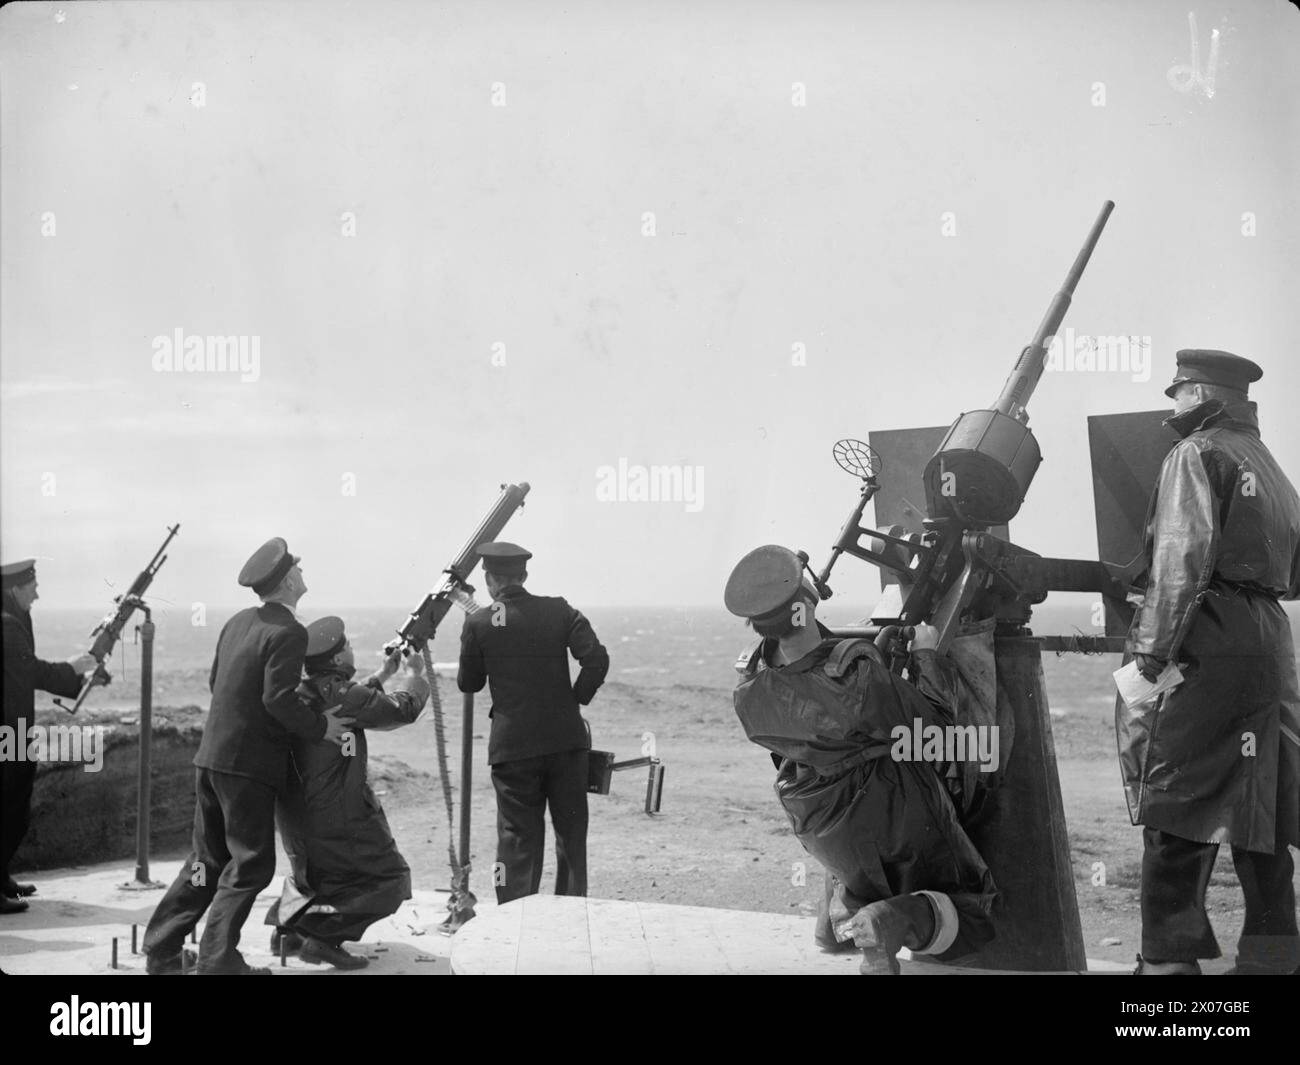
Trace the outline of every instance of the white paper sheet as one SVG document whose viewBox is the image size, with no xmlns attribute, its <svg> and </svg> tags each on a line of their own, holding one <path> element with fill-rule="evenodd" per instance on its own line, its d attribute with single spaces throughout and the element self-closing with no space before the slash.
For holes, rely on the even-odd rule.
<svg viewBox="0 0 1300 1065">
<path fill-rule="evenodd" d="M 1137 661 L 1135 660 L 1117 670 L 1113 674 L 1117 689 L 1127 708 L 1131 710 L 1150 702 L 1164 692 L 1172 689 L 1182 682 L 1183 676 L 1176 663 L 1171 660 L 1154 683 L 1148 681 L 1139 673 Z"/>
</svg>

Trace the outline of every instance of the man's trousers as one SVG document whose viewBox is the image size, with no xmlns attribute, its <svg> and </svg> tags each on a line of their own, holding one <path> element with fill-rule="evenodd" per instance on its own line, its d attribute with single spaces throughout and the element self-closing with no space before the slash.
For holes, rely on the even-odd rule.
<svg viewBox="0 0 1300 1065">
<path fill-rule="evenodd" d="M 586 896 L 587 890 L 586 837 L 588 825 L 587 787 L 589 751 L 580 749 L 492 765 L 492 779 L 497 796 L 498 850 L 494 880 L 499 904 L 539 892 L 545 839 L 545 813 L 548 805 L 556 837 L 556 895 Z"/>
<path fill-rule="evenodd" d="M 237 948 L 241 930 L 259 893 L 269 885 L 275 872 L 274 820 L 276 791 L 272 786 L 244 777 L 201 768 L 196 770 L 196 805 L 192 852 L 155 911 L 144 934 L 143 951 L 161 960 L 178 955 L 184 942 L 206 911 L 208 915 L 201 941 L 198 973 L 239 972 L 246 964 Z"/>
<path fill-rule="evenodd" d="M 1218 957 L 1221 953 L 1205 909 L 1206 892 L 1220 845 L 1190 841 L 1155 829 L 1145 828 L 1141 896 L 1142 918 L 1142 956 L 1149 961 L 1187 961 Z M 1245 896 L 1245 919 L 1237 954 L 1237 968 L 1242 971 L 1266 971 L 1289 972 L 1300 964 L 1300 937 L 1297 933 L 1292 857 L 1285 842 L 1279 839 L 1273 855 L 1232 847 L 1233 862 Z"/>
<path fill-rule="evenodd" d="M 31 801 L 37 766 L 34 761 L 0 761 L 0 787 L 2 791 L 3 806 L 0 810 L 0 849 L 3 859 L 3 873 L 6 884 L 10 877 L 10 864 L 26 833 L 30 817 Z"/>
</svg>

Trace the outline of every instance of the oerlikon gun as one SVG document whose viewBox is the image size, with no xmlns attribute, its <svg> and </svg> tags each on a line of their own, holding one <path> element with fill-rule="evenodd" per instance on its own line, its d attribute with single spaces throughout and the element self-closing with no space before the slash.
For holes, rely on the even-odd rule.
<svg viewBox="0 0 1300 1065">
<path fill-rule="evenodd" d="M 864 507 L 879 489 L 880 459 L 868 445 L 856 440 L 840 440 L 834 447 L 836 461 L 862 481 L 858 503 L 841 529 L 825 567 L 812 577 L 822 598 L 830 598 L 830 572 L 841 554 L 849 554 L 890 572 L 898 580 L 898 604 L 894 609 L 878 610 L 872 621 L 899 634 L 922 622 L 937 627 L 940 651 L 947 647 L 963 619 L 994 617 L 1015 624 L 1028 620 L 1030 604 L 1043 601 L 1048 590 L 1097 591 L 1113 603 L 1124 604 L 1133 568 L 1080 560 L 1044 558 L 990 534 L 989 529 L 1007 522 L 1018 513 L 1042 458 L 1039 446 L 1028 426 L 1027 406 L 1045 369 L 1049 342 L 1059 329 L 1074 292 L 1115 204 L 1106 200 L 1065 280 L 1028 345 L 1022 350 L 993 406 L 960 414 L 924 470 L 927 515 L 920 533 L 896 525 L 887 530 L 862 528 Z M 1112 650 L 1105 637 L 1078 637 L 1065 650 Z M 893 647 L 893 666 L 900 671 L 906 656 Z"/>
</svg>

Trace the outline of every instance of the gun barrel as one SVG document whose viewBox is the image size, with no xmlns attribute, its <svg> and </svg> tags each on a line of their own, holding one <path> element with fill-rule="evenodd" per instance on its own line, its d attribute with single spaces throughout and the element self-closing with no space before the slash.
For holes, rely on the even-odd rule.
<svg viewBox="0 0 1300 1065">
<path fill-rule="evenodd" d="M 397 638 L 384 646 L 388 654 L 402 645 L 412 648 L 432 638 L 438 626 L 452 604 L 452 592 L 458 582 L 465 582 L 479 561 L 477 547 L 496 538 L 523 502 L 530 489 L 528 482 L 521 482 L 517 485 L 503 485 L 502 493 L 490 511 L 446 569 L 447 577 L 440 588 L 430 592 L 397 632 Z"/>
<path fill-rule="evenodd" d="M 177 534 L 180 527 L 178 523 L 168 529 L 168 535 L 148 564 L 140 573 L 132 584 L 127 594 L 131 596 L 142 596 L 151 583 L 153 578 L 166 560 L 165 550 Z"/>
<path fill-rule="evenodd" d="M 992 409 L 1004 415 L 1016 417 L 1023 411 L 1036 388 L 1045 366 L 1047 338 L 1056 334 L 1070 305 L 1072 296 L 1110 215 L 1114 207 L 1113 201 L 1106 200 L 1103 205 L 1061 288 L 1053 298 L 1045 315 L 1028 346 L 1023 349 Z"/>
<path fill-rule="evenodd" d="M 495 540 L 518 507 L 522 505 L 531 487 L 526 481 L 516 485 L 512 484 L 504 485 L 502 493 L 491 510 L 465 544 L 448 569 L 460 579 L 465 580 L 478 562 L 477 546 Z"/>
</svg>

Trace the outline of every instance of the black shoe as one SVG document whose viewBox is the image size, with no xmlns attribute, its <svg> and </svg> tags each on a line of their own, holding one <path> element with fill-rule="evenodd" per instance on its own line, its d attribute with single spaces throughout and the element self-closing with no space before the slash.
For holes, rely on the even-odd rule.
<svg viewBox="0 0 1300 1065">
<path fill-rule="evenodd" d="M 341 948 L 315 938 L 307 937 L 299 952 L 300 961 L 314 963 L 326 963 L 342 970 L 356 970 L 368 966 L 368 958 L 352 955 Z"/>
<path fill-rule="evenodd" d="M 152 975 L 181 975 L 188 974 L 194 971 L 197 956 L 193 951 L 184 950 L 168 957 L 157 957 L 151 954 L 146 954 L 146 973 Z"/>
<path fill-rule="evenodd" d="M 271 933 L 270 946 L 272 954 L 279 957 L 281 953 L 281 947 L 283 943 L 283 952 L 286 957 L 299 953 L 304 943 L 303 937 L 294 932 L 286 932 L 276 929 Z"/>
<path fill-rule="evenodd" d="M 18 898 L 33 896 L 37 891 L 36 885 L 28 883 L 17 883 L 11 877 L 5 883 L 3 895 L 12 898 Z"/>
<path fill-rule="evenodd" d="M 10 897 L 6 895 L 0 897 L 0 914 L 9 915 L 21 913 L 28 910 L 29 904 L 24 900 Z"/>
</svg>

